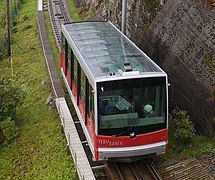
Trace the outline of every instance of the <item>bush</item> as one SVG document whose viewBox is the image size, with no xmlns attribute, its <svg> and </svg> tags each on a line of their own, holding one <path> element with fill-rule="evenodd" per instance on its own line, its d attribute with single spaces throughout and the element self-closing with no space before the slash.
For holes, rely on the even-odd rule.
<svg viewBox="0 0 215 180">
<path fill-rule="evenodd" d="M 187 143 L 191 141 L 193 136 L 195 135 L 195 132 L 194 127 L 192 123 L 189 119 L 189 116 L 188 116 L 186 111 L 180 110 L 175 110 L 172 112 L 173 118 L 171 123 L 173 134 L 174 139 L 179 142 Z"/>
<path fill-rule="evenodd" d="M 25 96 L 25 94 L 23 90 L 17 86 L 13 85 L 10 79 L 2 76 L 0 75 L 0 122 L 10 117 L 13 119 L 15 119 L 16 111 L 16 107 L 20 105 L 21 105 L 22 102 Z"/>
<path fill-rule="evenodd" d="M 8 142 L 17 136 L 18 132 L 18 128 L 13 120 L 9 117 L 8 118 L 1 122 L 0 123 L 0 140 L 2 144 L 2 142 L 6 143 Z"/>
<path fill-rule="evenodd" d="M 3 141 L 5 143 L 9 142 L 12 139 L 16 137 L 18 132 L 18 128 L 15 123 L 14 119 L 17 119 L 16 114 L 16 107 L 20 105 L 21 105 L 22 101 L 24 100 L 25 94 L 23 90 L 17 86 L 13 85 L 12 81 L 8 78 L 0 74 L 0 141 L 2 145 Z"/>
</svg>

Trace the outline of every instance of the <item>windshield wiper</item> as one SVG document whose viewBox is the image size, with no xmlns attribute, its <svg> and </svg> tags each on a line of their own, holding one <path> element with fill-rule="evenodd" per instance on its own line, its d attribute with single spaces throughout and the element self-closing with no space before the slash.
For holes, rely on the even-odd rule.
<svg viewBox="0 0 215 180">
<path fill-rule="evenodd" d="M 135 127 L 131 126 L 133 127 L 130 127 L 127 129 L 119 133 L 120 134 L 113 135 L 111 136 L 117 137 L 122 135 L 133 129 Z"/>
</svg>

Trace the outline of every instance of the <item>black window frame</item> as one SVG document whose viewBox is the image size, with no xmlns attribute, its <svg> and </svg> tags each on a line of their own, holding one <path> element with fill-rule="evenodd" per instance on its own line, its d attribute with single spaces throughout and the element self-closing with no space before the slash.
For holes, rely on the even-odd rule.
<svg viewBox="0 0 215 180">
<path fill-rule="evenodd" d="M 131 128 L 130 131 L 125 132 L 127 133 L 122 133 L 121 137 L 122 136 L 128 135 L 135 130 L 136 134 L 142 134 L 160 130 L 163 129 L 165 129 L 167 126 L 167 102 L 165 102 L 164 113 L 165 111 L 165 119 L 164 123 L 149 125 L 145 126 L 135 127 L 135 129 Z M 99 103 L 97 103 L 97 108 L 98 112 L 97 117 L 98 121 L 98 135 L 103 135 L 112 136 L 118 134 L 120 134 L 120 132 L 123 132 L 127 130 L 128 129 L 127 127 L 123 128 L 118 128 L 118 130 L 112 129 L 102 129 L 102 131 L 99 127 L 100 127 L 100 122 L 99 118 L 100 110 Z M 97 83 L 97 101 L 99 101 L 99 99 L 100 91 L 101 87 L 105 87 L 105 89 L 111 89 L 119 88 L 119 87 L 112 85 L 106 85 L 110 82 L 112 82 L 114 83 L 115 81 L 104 81 L 106 82 L 101 82 Z M 154 77 L 152 78 L 142 78 L 145 80 L 151 81 L 152 84 L 157 82 L 159 84 L 158 82 L 160 81 L 160 84 L 165 85 L 165 100 L 167 101 L 166 81 L 166 77 Z M 120 81 L 128 85 L 129 87 L 131 82 L 128 82 L 134 80 L 135 79 L 122 79 L 124 80 L 116 80 L 116 81 Z M 134 78 L 137 80 L 139 80 L 139 78 Z"/>
</svg>

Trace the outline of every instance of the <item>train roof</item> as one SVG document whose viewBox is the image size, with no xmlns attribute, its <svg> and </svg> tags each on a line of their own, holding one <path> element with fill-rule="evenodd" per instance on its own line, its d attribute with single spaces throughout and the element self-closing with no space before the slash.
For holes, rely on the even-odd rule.
<svg viewBox="0 0 215 180">
<path fill-rule="evenodd" d="M 90 72 L 94 79 L 105 77 L 113 75 L 118 76 L 122 76 L 124 71 L 132 71 L 139 72 L 139 74 L 149 73 L 156 73 L 166 75 L 161 68 L 157 65 L 144 53 L 122 33 L 111 23 L 107 21 L 92 22 L 87 21 L 83 22 L 79 22 L 64 24 L 62 27 L 62 32 L 66 38 L 72 49 L 75 55 L 81 57 L 79 61 L 85 61 L 79 63 L 87 68 Z"/>
</svg>

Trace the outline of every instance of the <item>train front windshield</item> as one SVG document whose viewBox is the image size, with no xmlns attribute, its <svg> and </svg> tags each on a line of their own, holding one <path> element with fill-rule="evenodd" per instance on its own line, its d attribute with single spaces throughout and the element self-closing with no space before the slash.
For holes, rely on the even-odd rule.
<svg viewBox="0 0 215 180">
<path fill-rule="evenodd" d="M 133 132 L 137 134 L 141 134 L 154 131 L 163 129 L 167 127 L 167 107 L 166 84 L 166 77 L 154 77 L 152 78 L 143 78 L 111 81 L 98 83 L 97 88 L 98 86 L 98 134 L 101 135 L 126 136 Z"/>
</svg>

